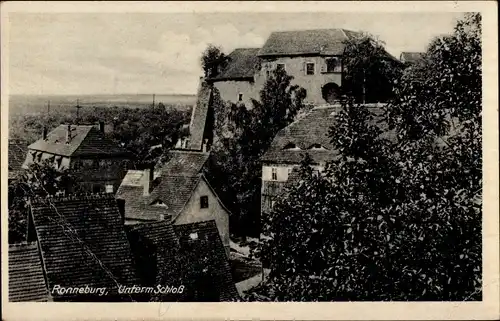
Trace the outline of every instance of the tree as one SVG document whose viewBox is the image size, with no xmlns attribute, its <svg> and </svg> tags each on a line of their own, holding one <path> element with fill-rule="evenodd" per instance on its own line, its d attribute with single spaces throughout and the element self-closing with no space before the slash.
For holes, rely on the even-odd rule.
<svg viewBox="0 0 500 321">
<path fill-rule="evenodd" d="M 39 163 L 31 164 L 19 179 L 9 184 L 8 188 L 9 196 L 8 194 L 9 206 L 8 212 L 9 234 L 9 243 L 18 243 L 26 240 L 27 224 L 27 217 L 29 200 L 34 197 L 42 197 L 59 194 L 59 193 L 78 192 L 78 185 L 76 179 L 72 176 L 68 170 L 57 170 L 50 162 L 46 161 L 40 164 Z"/>
<path fill-rule="evenodd" d="M 225 66 L 229 58 L 223 53 L 221 48 L 210 44 L 205 50 L 202 55 L 201 60 L 201 64 L 206 78 L 216 77 L 221 68 Z"/>
<path fill-rule="evenodd" d="M 264 283 L 252 292 L 261 299 L 303 301 L 328 300 L 481 300 L 481 294 L 481 51 L 481 17 L 472 13 L 459 21 L 453 34 L 436 40 L 430 44 L 422 64 L 416 69 L 410 68 L 398 83 L 395 99 L 387 107 L 384 114 L 374 114 L 368 107 L 348 102 L 337 115 L 336 124 L 331 131 L 332 142 L 340 156 L 329 162 L 323 175 L 313 176 L 303 168 L 301 182 L 291 188 L 286 196 L 276 203 L 264 229 L 267 236 L 260 249 L 260 256 L 269 261 L 271 273 Z"/>
<path fill-rule="evenodd" d="M 238 213 L 233 230 L 242 234 L 259 235 L 260 191 L 261 166 L 260 158 L 269 146 L 277 132 L 288 125 L 302 108 L 305 91 L 301 88 L 291 84 L 293 77 L 287 75 L 284 70 L 275 70 L 264 86 L 260 93 L 260 101 L 253 100 L 253 109 L 247 109 L 244 105 L 228 104 L 221 101 L 215 92 L 214 105 L 216 116 L 215 139 L 207 175 L 210 180 L 225 203 L 233 213 Z"/>
<path fill-rule="evenodd" d="M 345 48 L 342 58 L 344 73 L 343 84 L 342 88 L 346 96 L 355 98 L 357 102 L 385 102 L 393 97 L 392 93 L 394 85 L 394 81 L 399 78 L 403 69 L 403 64 L 393 57 L 385 50 L 383 42 L 368 34 L 362 34 L 357 37 L 344 41 Z"/>
</svg>

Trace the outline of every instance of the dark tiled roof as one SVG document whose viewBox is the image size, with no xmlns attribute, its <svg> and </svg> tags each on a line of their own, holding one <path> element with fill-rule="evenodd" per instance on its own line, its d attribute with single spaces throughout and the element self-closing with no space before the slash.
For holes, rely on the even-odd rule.
<svg viewBox="0 0 500 321">
<path fill-rule="evenodd" d="M 116 197 L 125 201 L 125 215 L 127 219 L 157 220 L 161 218 L 161 215 L 171 215 L 175 218 L 182 210 L 192 194 L 201 179 L 201 171 L 208 158 L 209 154 L 205 153 L 188 151 L 170 151 L 167 163 L 162 166 L 160 171 L 155 172 L 155 180 L 149 196 L 143 196 L 143 171 L 129 171 L 124 179 L 117 192 Z M 162 201 L 167 207 L 150 205 L 157 200 Z"/>
<path fill-rule="evenodd" d="M 261 159 L 264 163 L 281 164 L 299 164 L 307 152 L 310 155 L 314 163 L 319 164 L 326 161 L 332 160 L 338 153 L 334 148 L 328 135 L 331 127 L 335 124 L 335 114 L 341 110 L 340 106 L 315 107 L 308 113 L 280 131 L 275 137 L 270 147 Z M 378 107 L 370 106 L 369 110 L 375 115 L 374 121 L 379 123 L 377 116 L 383 111 Z M 380 135 L 391 140 L 391 132 L 387 132 Z"/>
<path fill-rule="evenodd" d="M 26 158 L 28 150 L 28 142 L 24 140 L 15 139 L 9 139 L 8 152 L 8 161 L 9 179 L 15 179 L 19 174 L 22 170 L 22 166 Z"/>
<path fill-rule="evenodd" d="M 298 55 L 307 54 L 330 55 L 342 55 L 345 47 L 343 41 L 353 38 L 359 33 L 342 29 L 320 29 L 316 30 L 308 30 L 292 31 L 272 32 L 264 45 L 260 50 L 258 56 L 275 56 Z"/>
<path fill-rule="evenodd" d="M 202 146 L 204 135 L 206 122 L 212 93 L 211 86 L 206 83 L 207 82 L 202 81 L 198 90 L 197 98 L 197 102 L 193 108 L 192 115 L 189 128 L 190 133 L 189 138 L 187 149 L 194 150 L 202 150 Z"/>
<path fill-rule="evenodd" d="M 166 164 L 162 166 L 161 171 L 161 176 L 169 176 L 173 175 L 180 176 L 193 176 L 199 174 L 207 161 L 210 153 L 195 152 L 185 151 L 178 151 L 174 150 L 169 152 L 168 156 L 168 160 Z"/>
<path fill-rule="evenodd" d="M 143 186 L 127 186 L 121 185 L 117 191 L 116 198 L 125 201 L 125 215 L 126 219 L 139 220 L 160 220 L 165 217 L 169 215 L 169 213 L 167 209 L 163 207 L 150 206 L 151 198 L 143 196 Z"/>
<path fill-rule="evenodd" d="M 43 273 L 43 267 L 40 258 L 37 243 L 33 243 L 13 245 L 9 245 L 9 260 L 8 264 L 9 274 L 9 301 L 13 302 L 34 301 L 48 301 L 49 295 Z"/>
<path fill-rule="evenodd" d="M 195 300 L 200 301 L 230 301 L 238 298 L 238 294 L 232 278 L 229 262 L 214 219 L 209 221 L 178 225 L 174 225 L 174 229 L 180 243 L 181 252 L 180 257 L 181 260 L 180 264 L 185 268 L 180 273 L 185 273 L 183 279 L 187 287 L 207 290 L 211 294 L 206 293 L 202 294 L 198 293 Z M 200 275 L 200 273 L 204 274 L 204 278 L 208 278 L 210 284 L 203 286 L 193 284 L 196 278 L 192 275 Z"/>
<path fill-rule="evenodd" d="M 175 234 L 171 220 L 167 220 L 126 226 L 127 235 L 131 246 L 137 271 L 141 279 L 142 284 L 149 286 L 156 286 L 159 284 L 168 284 L 173 285 L 179 283 L 179 268 L 177 258 L 179 247 L 178 240 Z M 179 294 L 171 296 L 162 296 L 162 301 L 170 301 L 179 299 Z M 151 296 L 144 298 L 149 301 L 152 297 Z"/>
<path fill-rule="evenodd" d="M 257 55 L 260 49 L 261 48 L 238 48 L 228 55 L 229 59 L 228 63 L 224 69 L 215 77 L 211 78 L 212 81 L 231 80 L 253 80 L 254 75 L 260 66 L 260 61 Z"/>
<path fill-rule="evenodd" d="M 101 297 L 95 296 L 91 300 L 130 299 L 130 297 L 122 297 L 117 294 L 117 284 L 133 285 L 137 281 L 133 267 L 131 250 L 125 232 L 116 201 L 111 194 L 102 195 L 79 195 L 41 199 L 33 199 L 31 206 L 31 211 L 41 250 L 50 292 L 56 284 L 62 287 L 106 287 L 109 291 L 109 295 Z M 54 294 L 54 300 L 71 301 L 83 301 L 89 299 L 89 295 L 84 296 L 76 294 L 58 295 Z"/>
<path fill-rule="evenodd" d="M 400 60 L 404 62 L 407 62 L 412 63 L 417 61 L 421 59 L 422 58 L 424 53 L 422 52 L 402 52 L 400 56 Z"/>
<path fill-rule="evenodd" d="M 167 206 L 167 212 L 175 217 L 176 215 L 180 213 L 190 198 L 195 188 L 201 179 L 201 175 L 194 176 L 162 176 L 158 185 L 152 192 L 150 196 L 150 203 L 160 199 Z"/>
<path fill-rule="evenodd" d="M 53 154 L 65 156 L 74 156 L 121 155 L 129 155 L 127 151 L 103 135 L 95 126 L 89 125 L 71 125 L 71 139 L 69 143 L 66 143 L 66 136 L 68 125 L 60 125 L 49 133 L 46 140 L 40 139 L 29 146 L 29 149 L 47 152 Z"/>
<path fill-rule="evenodd" d="M 329 129 L 334 123 L 334 113 L 339 111 L 341 107 L 331 107 L 329 108 L 315 108 L 305 115 L 280 131 L 276 136 L 267 152 L 262 156 L 262 161 L 273 163 L 285 163 L 298 164 L 302 160 L 302 156 L 307 152 L 316 164 L 333 158 L 337 153 L 332 149 L 333 147 L 328 136 Z M 317 143 L 325 149 L 311 149 Z M 299 149 L 284 149 L 291 146 L 292 143 Z"/>
</svg>

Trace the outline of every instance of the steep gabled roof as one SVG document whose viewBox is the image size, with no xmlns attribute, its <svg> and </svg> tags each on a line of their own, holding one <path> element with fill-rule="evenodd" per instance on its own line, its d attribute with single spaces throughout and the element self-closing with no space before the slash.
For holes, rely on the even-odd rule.
<svg viewBox="0 0 500 321">
<path fill-rule="evenodd" d="M 167 176 L 176 175 L 183 176 L 191 176 L 199 174 L 206 163 L 209 157 L 209 153 L 197 152 L 185 151 L 173 150 L 168 153 L 168 161 L 162 166 L 161 171 L 161 176 Z"/>
<path fill-rule="evenodd" d="M 229 262 L 214 219 L 209 221 L 178 225 L 174 225 L 174 229 L 180 243 L 180 254 L 181 264 L 188 273 L 184 274 L 183 280 L 187 283 L 188 288 L 190 283 L 194 287 L 199 289 L 201 287 L 196 285 L 196 281 L 193 275 L 203 275 L 211 282 L 203 290 L 209 290 L 210 294 L 198 294 L 196 300 L 207 301 L 230 301 L 238 298 L 238 294 L 232 278 Z"/>
<path fill-rule="evenodd" d="M 337 154 L 332 145 L 328 136 L 329 129 L 334 123 L 335 113 L 339 111 L 341 107 L 330 107 L 328 108 L 315 108 L 302 117 L 280 131 L 275 137 L 270 147 L 262 158 L 262 161 L 272 163 L 285 163 L 298 164 L 302 159 L 303 154 L 308 153 L 314 162 L 319 163 L 331 159 Z M 314 150 L 312 148 L 315 144 L 319 144 L 326 149 Z M 298 148 L 292 149 L 284 148 L 293 143 Z"/>
<path fill-rule="evenodd" d="M 253 80 L 254 75 L 260 66 L 260 60 L 257 56 L 260 48 L 238 48 L 231 52 L 228 56 L 228 63 L 224 68 L 217 76 L 210 79 L 212 81 L 235 80 Z"/>
<path fill-rule="evenodd" d="M 125 215 L 127 219 L 150 220 L 157 220 L 161 219 L 161 215 L 176 217 L 182 210 L 190 198 L 194 190 L 202 178 L 201 172 L 209 156 L 208 153 L 185 151 L 170 151 L 168 157 L 167 163 L 162 166 L 160 171 L 155 173 L 155 180 L 149 196 L 143 196 L 143 189 L 142 174 L 137 171 L 130 171 L 122 182 L 117 192 L 116 197 L 125 201 Z M 156 201 L 160 201 L 166 206 L 158 206 L 150 205 Z"/>
<path fill-rule="evenodd" d="M 54 197 L 43 199 L 34 199 L 31 203 L 31 213 L 35 230 L 41 249 L 43 263 L 46 273 L 50 293 L 55 286 L 66 287 L 107 287 L 109 295 L 100 297 L 96 295 L 92 300 L 130 300 L 129 296 L 120 296 L 117 292 L 118 285 L 134 285 L 137 281 L 132 262 L 132 253 L 125 232 L 122 219 L 118 209 L 117 202 L 112 195 L 76 195 L 65 197 Z M 67 301 L 83 301 L 92 295 L 65 294 L 59 295 L 54 291 L 54 300 Z"/>
<path fill-rule="evenodd" d="M 211 97 L 212 93 L 211 86 L 206 83 L 207 82 L 201 80 L 197 95 L 197 101 L 192 111 L 191 119 L 189 127 L 189 141 L 186 149 L 200 151 L 202 150 L 202 146 L 207 118 L 210 106 Z"/>
<path fill-rule="evenodd" d="M 103 135 L 95 126 L 89 125 L 71 125 L 71 140 L 66 144 L 66 138 L 68 129 L 68 125 L 59 125 L 47 135 L 47 140 L 40 139 L 27 147 L 31 150 L 46 152 L 57 155 L 66 156 L 86 156 L 109 155 L 127 155 L 130 153 Z"/>
<path fill-rule="evenodd" d="M 358 32 L 342 29 L 317 29 L 315 30 L 308 30 L 288 31 L 272 32 L 264 45 L 259 51 L 258 56 L 287 56 L 311 54 L 324 55 L 342 55 L 344 51 L 345 46 L 343 42 L 357 36 Z"/>
<path fill-rule="evenodd" d="M 14 302 L 24 302 L 28 301 L 37 302 L 44 302 L 49 300 L 49 293 L 44 279 L 43 268 L 37 244 L 38 243 L 34 242 L 33 243 L 23 244 L 9 245 L 8 275 L 9 301 Z"/>
<path fill-rule="evenodd" d="M 332 159 L 339 153 L 334 148 L 329 135 L 330 128 L 335 125 L 335 115 L 343 108 L 339 105 L 335 106 L 318 107 L 314 108 L 305 115 L 278 132 L 269 148 L 261 159 L 264 163 L 279 164 L 299 164 L 307 152 L 310 155 L 314 163 L 318 164 Z M 379 122 L 379 116 L 382 112 L 381 108 L 376 104 L 367 104 L 374 117 L 374 121 L 380 126 L 385 126 Z M 392 132 L 384 132 L 381 136 L 391 139 Z M 286 148 L 294 144 L 295 148 Z"/>
</svg>

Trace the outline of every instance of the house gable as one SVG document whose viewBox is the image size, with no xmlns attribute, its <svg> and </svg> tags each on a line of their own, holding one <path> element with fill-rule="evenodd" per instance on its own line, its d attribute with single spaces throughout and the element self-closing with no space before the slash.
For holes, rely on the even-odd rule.
<svg viewBox="0 0 500 321">
<path fill-rule="evenodd" d="M 229 218 L 230 214 L 213 190 L 205 178 L 203 177 L 194 189 L 189 199 L 178 216 L 173 218 L 174 225 L 201 222 L 211 220 L 215 221 L 224 246 L 228 249 L 229 245 Z M 208 197 L 208 207 L 202 208 L 202 197 Z"/>
</svg>

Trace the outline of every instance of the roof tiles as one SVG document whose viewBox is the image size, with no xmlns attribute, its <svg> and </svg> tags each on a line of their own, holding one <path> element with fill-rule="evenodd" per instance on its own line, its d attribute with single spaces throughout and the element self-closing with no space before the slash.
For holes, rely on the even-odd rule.
<svg viewBox="0 0 500 321">
<path fill-rule="evenodd" d="M 257 56 L 260 48 L 238 48 L 231 52 L 228 56 L 229 60 L 227 64 L 223 70 L 215 77 L 211 78 L 212 81 L 231 80 L 253 80 L 255 72 L 259 69 L 260 65 L 260 60 Z"/>
<path fill-rule="evenodd" d="M 135 272 L 132 265 L 131 252 L 123 227 L 123 222 L 120 215 L 116 201 L 113 195 L 99 195 L 59 197 L 33 200 L 31 206 L 32 217 L 40 245 L 50 291 L 57 285 L 64 287 L 106 287 L 109 291 L 109 295 L 105 297 L 93 296 L 91 300 L 97 301 L 114 299 L 121 300 L 131 299 L 118 295 L 117 290 L 118 284 L 131 285 L 136 282 Z M 70 301 L 86 300 L 80 295 L 75 294 L 56 295 L 53 300 Z"/>
<path fill-rule="evenodd" d="M 128 155 L 127 151 L 106 137 L 93 125 L 71 125 L 71 140 L 66 144 L 66 140 L 68 129 L 68 125 L 60 125 L 49 133 L 46 140 L 40 139 L 29 146 L 29 149 L 34 150 L 41 151 L 57 155 L 66 156 L 86 156 L 109 155 Z"/>
<path fill-rule="evenodd" d="M 38 302 L 43 302 L 48 301 L 49 295 L 43 273 L 43 268 L 38 249 L 37 242 L 13 245 L 9 245 L 9 262 L 8 266 L 9 272 L 8 274 L 9 278 L 8 284 L 9 292 L 9 302 L 21 302 L 25 301 Z"/>
<path fill-rule="evenodd" d="M 343 41 L 350 39 L 358 34 L 357 32 L 343 29 L 319 29 L 315 30 L 308 30 L 288 31 L 272 32 L 264 45 L 260 50 L 258 56 L 277 56 L 300 55 L 308 54 L 329 55 L 342 55 L 345 47 Z"/>
</svg>

